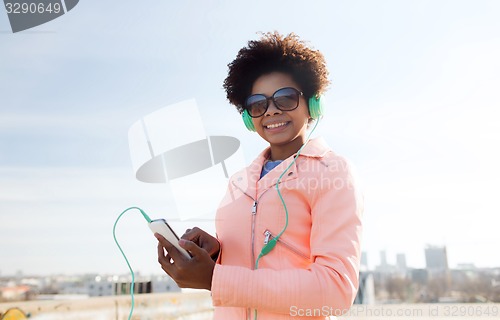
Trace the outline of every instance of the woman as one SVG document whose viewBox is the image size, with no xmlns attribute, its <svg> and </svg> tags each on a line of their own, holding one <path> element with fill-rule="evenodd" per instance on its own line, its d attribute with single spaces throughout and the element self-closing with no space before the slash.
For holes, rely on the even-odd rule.
<svg viewBox="0 0 500 320">
<path fill-rule="evenodd" d="M 228 99 L 242 115 L 247 128 L 258 133 L 269 145 L 249 166 L 231 177 L 226 195 L 216 213 L 216 239 L 197 227 L 187 231 L 178 243 L 192 254 L 191 260 L 181 256 L 174 247 L 158 234 L 158 254 L 161 267 L 182 287 L 211 289 L 215 319 L 296 319 L 302 315 L 312 319 L 323 319 L 328 316 L 339 315 L 351 306 L 357 292 L 360 249 L 362 198 L 357 191 L 348 163 L 331 150 L 322 139 L 308 139 L 308 129 L 317 123 L 322 113 L 321 97 L 329 83 L 325 60 L 320 52 L 310 48 L 294 34 L 283 36 L 275 32 L 266 34 L 259 40 L 249 42 L 229 65 L 229 72 L 224 84 Z"/>
</svg>

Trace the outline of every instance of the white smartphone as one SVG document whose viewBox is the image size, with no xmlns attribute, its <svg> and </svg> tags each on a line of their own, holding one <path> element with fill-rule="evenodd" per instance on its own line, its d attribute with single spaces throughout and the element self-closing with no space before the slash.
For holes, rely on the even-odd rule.
<svg viewBox="0 0 500 320">
<path fill-rule="evenodd" d="M 151 229 L 153 233 L 158 233 L 160 234 L 181 252 L 185 257 L 190 258 L 191 258 L 191 255 L 186 250 L 179 246 L 178 242 L 179 240 L 178 236 L 177 236 L 173 230 L 168 224 L 165 219 L 155 219 L 157 220 L 152 220 L 149 224 L 149 228 Z"/>
</svg>

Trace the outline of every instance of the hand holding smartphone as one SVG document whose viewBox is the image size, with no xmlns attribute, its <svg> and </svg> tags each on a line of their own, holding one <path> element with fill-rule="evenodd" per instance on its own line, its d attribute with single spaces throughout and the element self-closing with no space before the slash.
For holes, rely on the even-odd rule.
<svg viewBox="0 0 500 320">
<path fill-rule="evenodd" d="M 186 258 L 192 258 L 188 251 L 187 251 L 178 245 L 179 238 L 168 224 L 165 219 L 157 219 L 153 220 L 149 223 L 149 227 L 153 233 L 157 233 L 161 235 L 181 252 Z"/>
</svg>

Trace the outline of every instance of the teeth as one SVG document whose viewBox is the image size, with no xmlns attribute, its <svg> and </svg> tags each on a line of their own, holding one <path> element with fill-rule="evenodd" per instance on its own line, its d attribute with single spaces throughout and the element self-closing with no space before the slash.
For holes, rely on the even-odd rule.
<svg viewBox="0 0 500 320">
<path fill-rule="evenodd" d="M 282 126 L 286 124 L 286 122 L 281 122 L 283 123 L 279 123 L 268 125 L 265 127 L 269 129 L 276 128 Z"/>
</svg>

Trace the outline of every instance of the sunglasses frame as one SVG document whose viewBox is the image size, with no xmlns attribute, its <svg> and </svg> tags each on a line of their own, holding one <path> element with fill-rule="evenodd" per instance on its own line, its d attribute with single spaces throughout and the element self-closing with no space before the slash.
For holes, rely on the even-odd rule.
<svg viewBox="0 0 500 320">
<path fill-rule="evenodd" d="M 296 109 L 299 105 L 300 96 L 304 96 L 303 92 L 300 91 L 295 88 L 291 87 L 284 87 L 275 91 L 271 97 L 267 97 L 263 94 L 257 94 L 251 95 L 245 99 L 245 101 L 244 106 L 247 111 L 248 115 L 253 118 L 258 118 L 264 115 L 267 111 L 269 107 L 269 102 L 271 99 L 278 110 L 283 111 L 292 111 Z M 285 89 L 292 89 L 296 94 L 297 92 L 297 103 L 295 107 L 291 109 L 282 109 L 279 103 L 276 102 L 275 97 L 276 93 Z M 250 109 L 247 104 L 248 99 L 255 96 L 261 96 L 265 98 L 266 102 L 266 107 L 263 112 L 263 113 L 257 116 L 253 116 L 250 111 Z"/>
</svg>

